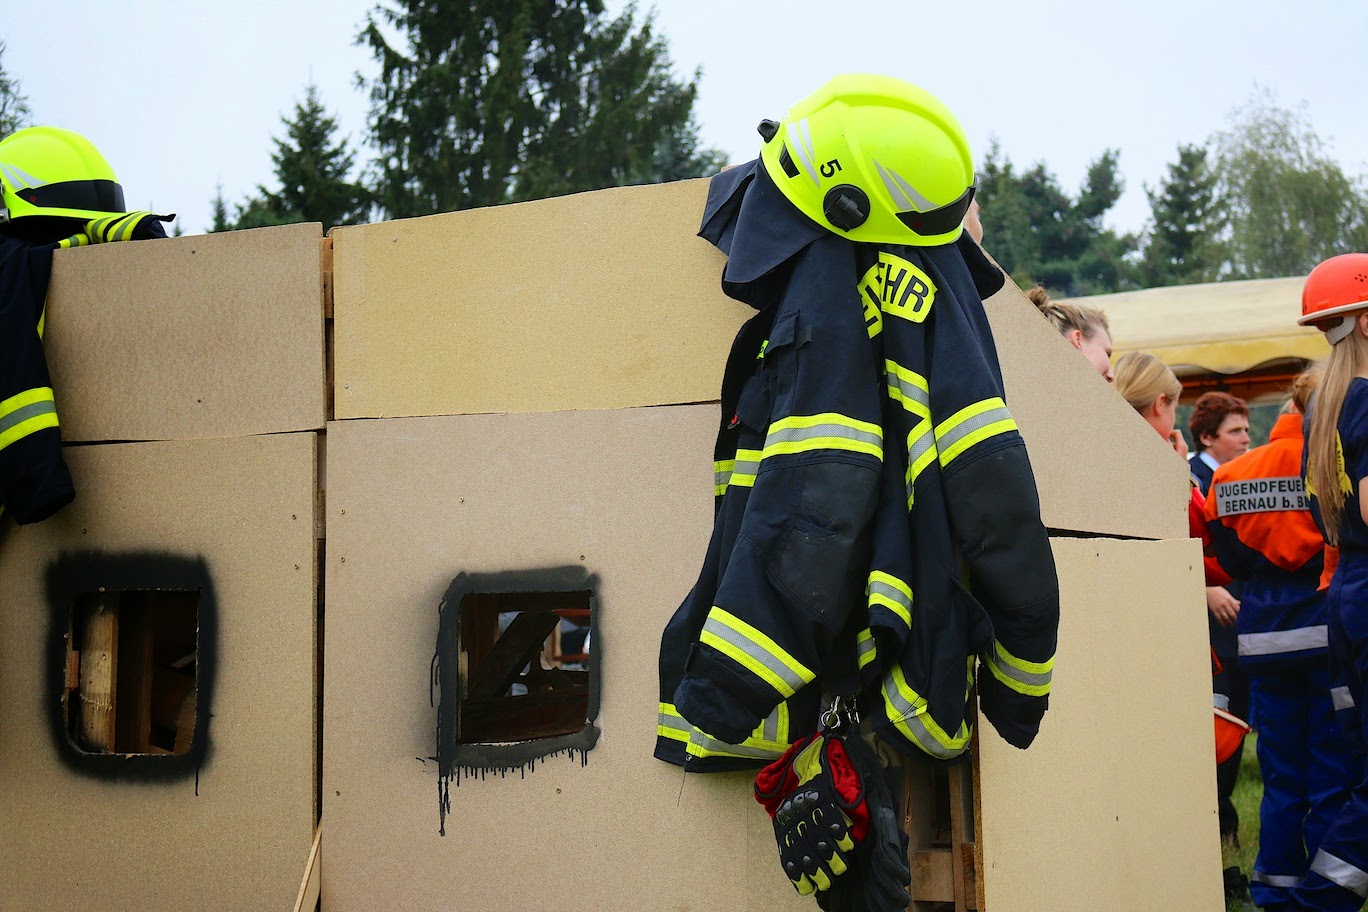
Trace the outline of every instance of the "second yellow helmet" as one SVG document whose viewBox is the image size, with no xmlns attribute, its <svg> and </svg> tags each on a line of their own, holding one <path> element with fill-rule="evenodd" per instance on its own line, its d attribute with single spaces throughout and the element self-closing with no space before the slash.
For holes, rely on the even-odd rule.
<svg viewBox="0 0 1368 912">
<path fill-rule="evenodd" d="M 0 222 L 32 216 L 52 216 L 88 219 L 126 211 L 123 191 L 112 168 L 90 141 L 74 131 L 48 126 L 36 126 L 15 131 L 0 142 Z"/>
</svg>

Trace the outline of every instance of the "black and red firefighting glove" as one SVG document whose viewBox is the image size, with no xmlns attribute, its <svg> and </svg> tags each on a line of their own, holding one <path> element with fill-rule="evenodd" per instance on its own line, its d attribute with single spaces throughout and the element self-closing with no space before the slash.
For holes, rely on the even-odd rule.
<svg viewBox="0 0 1368 912">
<path fill-rule="evenodd" d="M 756 799 L 771 816 L 783 869 L 801 896 L 830 890 L 835 879 L 850 870 L 849 856 L 866 835 L 870 818 L 862 782 L 839 736 L 817 734 L 796 742 L 778 759 L 758 773 L 755 786 Z"/>
<path fill-rule="evenodd" d="M 58 247 L 62 249 L 87 246 L 93 244 L 167 237 L 161 223 L 173 220 L 175 215 L 159 215 L 146 211 L 136 211 L 128 213 L 113 214 L 88 220 L 81 231 L 58 243 Z"/>
<path fill-rule="evenodd" d="M 901 765 L 886 768 L 865 738 L 852 736 L 844 740 L 847 753 L 863 783 L 866 804 L 869 810 L 868 834 L 850 860 L 850 872 L 839 880 L 831 890 L 817 896 L 818 905 L 825 912 L 905 912 L 911 904 L 908 838 L 897 822 L 901 791 Z"/>
</svg>

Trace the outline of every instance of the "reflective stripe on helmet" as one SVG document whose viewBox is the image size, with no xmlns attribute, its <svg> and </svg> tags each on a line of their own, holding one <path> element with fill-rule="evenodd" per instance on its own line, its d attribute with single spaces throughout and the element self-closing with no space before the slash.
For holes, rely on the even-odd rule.
<svg viewBox="0 0 1368 912">
<path fill-rule="evenodd" d="M 959 198 L 943 207 L 925 211 L 899 211 L 897 217 L 908 229 L 921 236 L 930 236 L 943 234 L 954 230 L 960 226 L 964 219 L 977 189 L 971 185 Z"/>
</svg>

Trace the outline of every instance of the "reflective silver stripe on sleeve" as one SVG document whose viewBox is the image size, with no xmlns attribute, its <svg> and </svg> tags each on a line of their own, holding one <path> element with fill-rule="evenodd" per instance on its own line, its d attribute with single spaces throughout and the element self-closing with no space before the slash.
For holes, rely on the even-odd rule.
<svg viewBox="0 0 1368 912">
<path fill-rule="evenodd" d="M 1238 654 L 1242 656 L 1264 656 L 1328 647 L 1328 626 L 1320 625 L 1289 630 L 1238 635 Z"/>
<path fill-rule="evenodd" d="M 753 459 L 749 458 L 742 455 L 742 451 L 738 451 L 733 470 L 733 475 L 754 475 L 758 470 L 760 462 L 759 458 Z"/>
<path fill-rule="evenodd" d="M 781 755 L 782 751 L 749 746 L 729 744 L 716 740 L 695 727 L 690 734 L 688 749 L 690 753 L 700 754 L 721 754 L 737 757 L 767 760 L 774 759 Z"/>
<path fill-rule="evenodd" d="M 1340 711 L 1354 708 L 1356 704 L 1348 686 L 1331 687 L 1330 694 L 1334 711 Z"/>
<path fill-rule="evenodd" d="M 882 447 L 882 435 L 834 423 L 828 423 L 799 428 L 789 427 L 770 431 L 765 440 L 766 451 L 773 445 L 800 442 L 820 438 L 841 438 L 870 444 L 878 447 Z"/>
<path fill-rule="evenodd" d="M 1321 848 L 1310 865 L 1311 870 L 1334 883 L 1362 897 L 1368 898 L 1368 873 Z"/>
<path fill-rule="evenodd" d="M 1038 673 L 1026 671 L 1011 664 L 1003 659 L 994 648 L 990 648 L 985 654 L 986 661 L 998 672 L 1002 675 L 1026 687 L 1036 689 L 1043 688 L 1048 689 L 1052 680 L 1052 670 Z"/>
<path fill-rule="evenodd" d="M 762 724 L 762 738 L 767 741 L 771 742 L 775 742 L 779 740 L 779 716 L 780 710 L 778 707 L 766 718 Z"/>
<path fill-rule="evenodd" d="M 702 630 L 729 644 L 769 671 L 788 686 L 792 692 L 796 692 L 808 683 L 782 661 L 759 645 L 710 615 Z"/>
<path fill-rule="evenodd" d="M 27 420 L 46 414 L 55 414 L 56 409 L 54 400 L 49 399 L 32 403 L 21 407 L 0 418 L 0 436 Z"/>
<path fill-rule="evenodd" d="M 661 711 L 658 714 L 658 727 L 668 729 L 680 732 L 687 736 L 691 731 L 691 726 L 681 717 Z"/>
<path fill-rule="evenodd" d="M 857 661 L 860 668 L 862 668 L 876 657 L 876 644 L 871 635 L 870 637 L 859 641 L 857 645 Z"/>
<path fill-rule="evenodd" d="M 1001 421 L 1011 420 L 1012 416 L 1006 406 L 998 406 L 966 419 L 954 427 L 945 432 L 938 440 L 938 449 L 943 453 L 951 449 L 963 438 L 975 431 Z"/>
<path fill-rule="evenodd" d="M 926 390 L 914 383 L 904 379 L 890 368 L 886 373 L 888 385 L 898 391 L 905 402 L 913 402 L 923 407 L 928 415 L 930 407 L 929 394 Z"/>
<path fill-rule="evenodd" d="M 1290 888 L 1297 886 L 1301 878 L 1295 875 L 1280 875 L 1268 874 L 1254 869 L 1250 876 L 1250 881 L 1262 883 L 1273 887 Z"/>
<path fill-rule="evenodd" d="M 964 747 L 954 749 L 942 744 L 925 726 L 921 716 L 902 694 L 890 676 L 884 678 L 883 690 L 888 710 L 899 715 L 899 719 L 890 719 L 900 731 L 911 735 L 922 750 L 931 756 L 940 759 L 951 759 L 960 755 L 968 745 L 967 739 Z"/>
<path fill-rule="evenodd" d="M 909 466 L 915 465 L 925 454 L 935 446 L 935 438 L 928 424 L 923 435 L 909 445 L 908 458 Z"/>
<path fill-rule="evenodd" d="M 877 579 L 871 579 L 868 584 L 869 596 L 880 595 L 902 606 L 909 616 L 912 608 L 912 599 L 893 585 Z"/>
</svg>

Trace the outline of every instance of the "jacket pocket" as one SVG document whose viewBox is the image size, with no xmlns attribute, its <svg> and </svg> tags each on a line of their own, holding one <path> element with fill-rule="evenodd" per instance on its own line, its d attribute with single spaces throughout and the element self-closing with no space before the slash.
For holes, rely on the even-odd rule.
<svg viewBox="0 0 1368 912">
<path fill-rule="evenodd" d="M 815 614 L 833 631 L 840 629 L 863 591 L 863 574 L 869 561 L 868 529 L 877 498 L 878 472 L 870 467 L 842 462 L 816 463 L 787 470 L 802 473 L 801 494 L 778 552 L 769 566 L 773 582 L 793 600 Z"/>
</svg>

